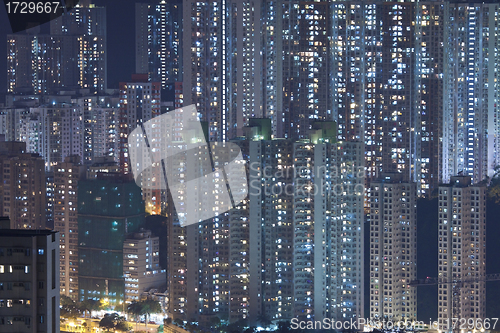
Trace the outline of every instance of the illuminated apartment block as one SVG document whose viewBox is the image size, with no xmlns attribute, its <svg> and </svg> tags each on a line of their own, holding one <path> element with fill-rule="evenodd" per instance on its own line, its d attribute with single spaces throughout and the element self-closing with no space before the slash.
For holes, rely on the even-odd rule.
<svg viewBox="0 0 500 333">
<path fill-rule="evenodd" d="M 119 99 L 114 97 L 94 96 L 87 96 L 72 100 L 83 109 L 84 132 L 84 152 L 83 161 L 85 165 L 91 165 L 98 157 L 114 157 L 118 162 L 118 135 L 117 131 L 119 127 Z"/>
<path fill-rule="evenodd" d="M 94 159 L 94 163 L 87 167 L 86 176 L 87 179 L 97 178 L 100 173 L 119 173 L 120 169 L 118 164 L 113 157 L 107 156 L 105 157 L 98 157 Z"/>
<path fill-rule="evenodd" d="M 107 51 L 106 40 L 107 36 L 106 13 L 106 8 L 96 6 L 88 1 L 81 1 L 76 7 L 56 19 L 50 21 L 50 31 L 51 35 L 73 36 L 76 42 L 76 54 L 66 55 L 66 57 L 70 56 L 76 58 L 76 78 L 78 87 L 90 89 L 91 93 L 103 93 L 107 88 Z"/>
<path fill-rule="evenodd" d="M 498 38 L 500 21 L 498 4 L 488 3 L 473 4 L 449 3 L 448 14 L 445 18 L 444 24 L 447 29 L 443 42 L 445 46 L 444 55 L 444 73 L 445 81 L 444 85 L 443 130 L 443 182 L 450 182 L 450 177 L 461 172 L 465 175 L 471 176 L 473 183 L 478 183 L 486 177 L 492 175 L 494 166 L 499 164 L 498 141 L 499 85 L 497 74 L 499 67 Z"/>
<path fill-rule="evenodd" d="M 46 94 L 61 88 L 75 88 L 78 84 L 78 70 L 76 61 L 78 48 L 78 43 L 75 37 L 71 36 L 24 34 L 18 34 L 8 35 L 7 40 L 7 67 L 8 93 Z"/>
<path fill-rule="evenodd" d="M 293 248 L 294 231 L 293 216 L 293 190 L 284 191 L 291 188 L 293 179 L 293 141 L 282 139 L 270 140 L 270 133 L 261 140 L 251 140 L 249 146 L 249 206 L 250 212 L 249 216 L 250 266 L 250 315 L 253 320 L 263 315 L 270 320 L 284 320 L 293 318 L 294 291 Z"/>
<path fill-rule="evenodd" d="M 409 283 L 416 279 L 417 242 L 416 184 L 404 182 L 402 175 L 394 174 L 386 174 L 379 180 L 371 183 L 370 202 L 370 285 L 370 318 L 377 318 L 382 319 L 386 317 L 390 319 L 417 320 L 417 292 L 414 287 L 410 287 Z"/>
<path fill-rule="evenodd" d="M 453 318 L 477 319 L 486 317 L 486 283 L 483 278 L 486 273 L 486 186 L 473 186 L 471 176 L 452 176 L 449 184 L 439 185 L 439 240 L 438 249 L 439 253 L 438 270 L 439 279 L 456 283 L 438 284 L 438 318 L 440 329 L 446 331 Z"/>
<path fill-rule="evenodd" d="M 120 100 L 119 123 L 119 139 L 118 144 L 120 168 L 122 173 L 127 174 L 131 172 L 130 166 L 128 148 L 129 150 L 128 136 L 135 128 L 160 115 L 161 111 L 160 103 L 161 95 L 161 86 L 159 82 L 148 82 L 148 74 L 132 75 L 132 82 L 120 82 Z M 161 214 L 162 210 L 162 192 L 165 196 L 164 190 L 151 189 L 152 186 L 143 186 L 143 199 L 146 205 L 146 212 L 150 214 Z M 143 177 L 143 181 L 154 182 L 155 175 L 150 174 Z M 152 149 L 161 144 L 158 140 L 151 138 L 150 144 Z M 159 137 L 159 127 L 155 127 L 157 132 L 153 135 Z"/>
<path fill-rule="evenodd" d="M 365 158 L 367 170 L 367 183 L 378 178 L 381 172 L 399 172 L 408 181 L 417 182 L 418 195 L 429 195 L 442 178 L 442 149 L 444 94 L 444 58 L 446 43 L 443 44 L 447 3 L 420 3 L 356 2 L 332 2 L 331 85 L 331 107 L 334 117 L 338 120 L 339 140 L 362 140 L 365 144 Z"/>
<path fill-rule="evenodd" d="M 323 197 L 315 196 L 315 214 L 319 214 L 314 221 L 321 221 L 324 215 L 327 219 L 328 232 L 326 241 L 327 247 L 326 257 L 322 254 L 320 258 L 315 258 L 315 267 L 321 272 L 323 261 L 329 262 L 329 267 L 326 271 L 329 277 L 326 278 L 327 286 L 327 299 L 326 308 L 327 312 L 324 317 L 335 318 L 339 320 L 364 318 L 364 300 L 366 293 L 364 286 L 364 236 L 365 232 L 363 203 L 365 195 L 365 176 L 364 171 L 363 144 L 359 142 L 340 142 L 336 144 L 324 145 L 317 144 L 315 151 L 322 150 L 320 154 L 315 156 L 316 170 L 316 178 L 320 177 L 321 181 L 329 192 L 329 202 L 323 203 Z M 322 299 L 315 299 L 315 307 L 325 307 Z M 325 239 L 321 236 L 315 236 L 315 244 L 321 244 Z M 318 283 L 314 293 L 320 293 L 323 286 Z M 321 165 L 325 152 L 327 159 L 327 163 Z M 319 171 L 323 169 L 327 170 L 324 175 Z M 320 241 L 317 237 L 321 237 Z"/>
<path fill-rule="evenodd" d="M 18 332 L 35 333 L 60 333 L 59 305 L 60 301 L 58 260 L 59 256 L 59 233 L 49 230 L 16 230 L 7 228 L 10 221 L 2 219 L 0 223 L 0 288 L 1 292 L 0 305 L 0 325 L 3 333 L 14 333 Z"/>
<path fill-rule="evenodd" d="M 444 41 L 445 29 L 446 3 L 422 3 L 416 5 L 417 20 L 415 53 L 418 74 L 417 81 L 421 88 L 417 92 L 418 99 L 416 107 L 420 113 L 420 137 L 416 140 L 420 140 L 420 163 L 416 163 L 415 169 L 420 183 L 420 194 L 428 196 L 436 189 L 443 178 L 443 144 L 442 139 L 443 135 L 444 83 L 444 65 L 445 45 Z"/>
<path fill-rule="evenodd" d="M 133 75 L 131 82 L 124 82 L 120 83 L 120 96 L 119 137 L 120 165 L 123 173 L 130 173 L 128 149 L 128 134 L 134 130 L 138 126 L 159 115 L 160 115 L 160 100 L 161 92 L 160 83 L 149 82 L 147 75 Z"/>
<path fill-rule="evenodd" d="M 263 1 L 263 58 L 264 94 L 263 98 L 264 116 L 272 119 L 273 137 L 294 139 L 307 138 L 311 122 L 319 120 L 334 120 L 328 103 L 329 89 L 329 52 L 330 22 L 329 2 L 310 2 L 302 1 L 290 2 L 270 1 Z"/>
<path fill-rule="evenodd" d="M 168 268 L 169 312 L 172 317 L 184 319 L 194 318 L 205 325 L 214 319 L 237 321 L 248 317 L 246 306 L 248 299 L 247 293 L 248 275 L 247 269 L 248 263 L 248 240 L 246 236 L 248 225 L 246 202 L 239 204 L 237 208 L 228 212 L 220 211 L 216 216 L 192 225 L 183 226 L 184 215 L 189 212 L 194 202 L 185 201 L 181 204 L 169 201 L 167 205 L 169 222 L 169 261 Z M 189 178 L 187 163 L 193 168 L 211 172 L 212 168 L 208 151 L 201 148 L 198 157 L 186 161 L 184 155 L 178 160 L 170 160 L 168 164 L 180 172 L 181 178 Z M 217 207 L 222 199 L 216 190 L 202 186 L 189 187 L 190 195 L 197 195 L 196 206 L 200 203 L 209 207 Z M 219 176 L 213 181 L 220 186 L 226 186 L 224 176 L 219 170 Z M 221 161 L 214 157 L 214 167 L 219 169 Z M 210 164 L 210 170 L 204 169 Z"/>
<path fill-rule="evenodd" d="M 45 160 L 45 166 L 46 170 L 52 170 L 55 164 L 62 162 L 67 156 L 76 155 L 83 159 L 84 151 L 84 131 L 83 110 L 79 105 L 73 104 L 55 104 L 42 106 L 37 109 L 38 117 L 41 124 L 42 137 L 40 141 L 40 153 Z"/>
<path fill-rule="evenodd" d="M 261 1 L 250 1 L 246 2 L 227 0 L 204 2 L 190 0 L 183 2 L 183 21 L 182 32 L 183 94 L 184 106 L 195 104 L 202 120 L 209 123 L 209 140 L 214 141 L 226 141 L 242 134 L 242 130 L 250 117 L 261 117 L 261 75 L 259 69 L 263 67 L 260 56 L 261 48 L 260 36 L 261 18 Z"/>
<path fill-rule="evenodd" d="M 182 1 L 177 0 L 173 1 L 167 1 L 163 0 L 154 5 L 142 3 L 136 3 L 136 73 L 148 73 L 152 82 L 160 82 L 163 89 L 168 88 L 172 88 L 176 82 L 182 82 L 182 16 Z"/>
<path fill-rule="evenodd" d="M 92 93 L 104 92 L 106 88 L 107 63 L 106 40 L 106 10 L 102 7 L 96 7 L 90 4 L 77 6 L 62 16 L 50 21 L 50 34 L 41 34 L 32 32 L 8 35 L 7 42 L 7 76 L 8 92 L 20 93 L 45 94 L 62 89 L 88 88 Z"/>
<path fill-rule="evenodd" d="M 159 267 L 159 237 L 152 236 L 151 231 L 142 229 L 134 233 L 126 236 L 123 247 L 123 274 L 125 282 L 125 302 L 129 303 L 140 301 L 143 292 L 148 291 L 152 288 L 159 288 L 166 285 L 166 272 Z"/>
<path fill-rule="evenodd" d="M 78 255 L 78 193 L 77 188 L 79 180 L 85 175 L 80 156 L 67 156 L 64 162 L 57 163 L 54 168 L 53 194 L 54 230 L 58 231 L 60 236 L 60 292 L 76 301 L 78 298 L 78 265 L 79 260 Z"/>
<path fill-rule="evenodd" d="M 26 153 L 26 145 L 22 142 L 0 142 L 0 171 L 3 181 L 0 185 L 0 204 L 2 211 L 2 215 L 10 218 L 12 229 L 46 229 L 46 192 L 44 162 L 43 158 L 36 154 Z"/>
<path fill-rule="evenodd" d="M 294 143 L 294 183 L 293 212 L 294 234 L 293 242 L 294 254 L 293 260 L 294 278 L 294 318 L 321 320 L 328 318 L 339 320 L 363 318 L 363 228 L 364 214 L 363 210 L 364 192 L 364 152 L 362 143 L 333 143 L 336 134 L 333 130 L 330 138 L 323 136 L 317 141 L 304 140 Z"/>
</svg>

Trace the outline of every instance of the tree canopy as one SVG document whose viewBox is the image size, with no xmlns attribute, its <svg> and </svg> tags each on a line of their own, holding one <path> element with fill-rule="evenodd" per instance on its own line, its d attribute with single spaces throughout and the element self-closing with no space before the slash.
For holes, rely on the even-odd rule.
<svg viewBox="0 0 500 333">
<path fill-rule="evenodd" d="M 116 313 L 107 313 L 101 320 L 99 323 L 99 327 L 106 329 L 107 331 L 114 330 L 118 330 L 123 332 L 127 332 L 131 330 L 131 327 L 129 323 L 127 323 L 125 318 L 120 316 Z"/>
</svg>

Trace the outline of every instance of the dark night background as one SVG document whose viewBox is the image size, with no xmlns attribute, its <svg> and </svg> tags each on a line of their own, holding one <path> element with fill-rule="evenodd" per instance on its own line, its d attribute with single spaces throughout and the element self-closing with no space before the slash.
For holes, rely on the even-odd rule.
<svg viewBox="0 0 500 333">
<path fill-rule="evenodd" d="M 145 0 L 95 0 L 92 2 L 99 6 L 105 6 L 107 11 L 108 88 L 117 89 L 119 82 L 129 80 L 135 69 L 135 2 L 152 2 Z M 438 208 L 437 199 L 430 200 L 422 199 L 418 201 L 418 278 L 437 277 L 437 218 Z M 497 237 L 500 233 L 500 205 L 489 200 L 487 214 L 487 274 L 500 273 L 500 242 Z M 418 319 L 428 322 L 430 318 L 437 319 L 437 286 L 426 286 L 418 288 Z M 6 35 L 12 32 L 2 3 L 0 14 L 0 103 L 4 102 L 2 95 L 6 92 Z M 487 283 L 487 318 L 500 317 L 500 281 Z M 164 231 L 164 222 L 160 220 L 149 220 L 149 228 L 159 232 Z M 366 260 L 365 271 L 365 287 L 369 287 L 369 260 Z M 365 317 L 368 317 L 369 292 L 365 296 Z M 365 242 L 365 258 L 369 259 L 369 241 Z M 367 241 L 369 233 L 368 231 L 364 233 Z M 162 261 L 166 261 L 166 257 L 162 257 Z M 161 254 L 167 254 L 164 249 Z M 41 29 L 47 29 L 47 25 Z"/>
</svg>

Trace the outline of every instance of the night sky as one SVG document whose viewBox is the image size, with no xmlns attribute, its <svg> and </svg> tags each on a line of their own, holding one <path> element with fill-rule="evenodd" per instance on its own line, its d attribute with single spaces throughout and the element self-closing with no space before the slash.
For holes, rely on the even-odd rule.
<svg viewBox="0 0 500 333">
<path fill-rule="evenodd" d="M 152 1 L 142 0 L 95 0 L 92 2 L 99 6 L 105 6 L 107 13 L 107 22 L 108 54 L 107 58 L 108 66 L 108 88 L 118 88 L 118 82 L 129 80 L 135 69 L 135 2 L 147 3 Z M 6 90 L 6 37 L 11 31 L 5 9 L 1 4 L 0 12 L 0 95 L 4 94 Z M 47 29 L 47 27 L 42 27 L 42 29 Z M 1 104 L 4 99 L 0 99 Z"/>
</svg>

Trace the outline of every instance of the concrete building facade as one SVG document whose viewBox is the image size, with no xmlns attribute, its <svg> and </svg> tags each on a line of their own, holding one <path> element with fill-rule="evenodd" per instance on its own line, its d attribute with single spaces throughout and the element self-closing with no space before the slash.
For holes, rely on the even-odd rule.
<svg viewBox="0 0 500 333">
<path fill-rule="evenodd" d="M 59 305 L 60 301 L 59 286 L 59 232 L 44 230 L 19 230 L 9 229 L 7 220 L 2 220 L 0 224 L 5 223 L 0 230 L 0 331 L 7 333 L 59 333 Z"/>
</svg>

